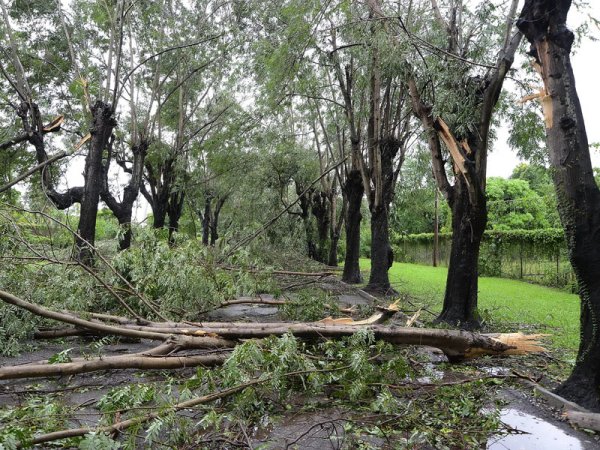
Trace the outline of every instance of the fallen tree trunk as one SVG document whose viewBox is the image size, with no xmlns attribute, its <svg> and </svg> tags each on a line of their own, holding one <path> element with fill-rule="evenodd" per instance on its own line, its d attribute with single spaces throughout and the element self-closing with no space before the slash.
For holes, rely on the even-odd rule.
<svg viewBox="0 0 600 450">
<path fill-rule="evenodd" d="M 307 339 L 336 338 L 352 335 L 360 331 L 371 331 L 377 339 L 395 344 L 406 345 L 421 345 L 435 347 L 443 351 L 451 362 L 484 354 L 530 353 L 545 350 L 535 341 L 540 335 L 527 336 L 522 334 L 512 334 L 486 335 L 459 330 L 433 329 L 387 326 L 357 322 L 353 324 L 350 318 L 343 323 L 338 321 L 306 323 L 206 323 L 190 324 L 185 328 L 178 325 L 169 327 L 159 326 L 165 324 L 151 324 L 156 326 L 125 324 L 120 320 L 120 326 L 113 326 L 85 320 L 69 314 L 57 313 L 25 301 L 0 290 L 0 298 L 6 302 L 23 308 L 36 314 L 87 329 L 115 335 L 143 338 L 165 341 L 176 339 L 178 349 L 191 348 L 230 348 L 236 344 L 231 340 L 264 338 L 270 336 L 279 336 L 290 333 L 299 338 Z M 107 316 L 114 321 L 114 316 Z"/>
<path fill-rule="evenodd" d="M 143 331 L 151 330 L 155 332 L 194 336 L 203 335 L 216 335 L 228 339 L 264 338 L 273 335 L 279 336 L 288 333 L 300 338 L 311 339 L 348 336 L 365 329 L 372 331 L 376 338 L 395 344 L 432 346 L 441 349 L 451 361 L 466 358 L 471 358 L 487 354 L 521 354 L 546 351 L 539 344 L 538 339 L 544 335 L 525 335 L 521 333 L 485 334 L 454 330 L 385 326 L 379 325 L 380 321 L 387 319 L 397 311 L 397 306 L 391 306 L 363 321 L 354 321 L 348 318 L 335 319 L 327 318 L 319 322 L 307 323 L 296 323 L 276 322 L 272 323 L 212 322 L 177 324 L 153 323 L 146 325 L 136 325 L 131 319 L 128 323 L 120 321 L 122 327 Z M 116 318 L 111 315 L 111 321 Z"/>
<path fill-rule="evenodd" d="M 327 322 L 303 323 L 205 323 L 203 327 L 173 328 L 153 328 L 156 333 L 166 336 L 176 335 L 182 347 L 192 348 L 198 336 L 214 337 L 219 336 L 228 340 L 251 339 L 258 339 L 270 336 L 279 336 L 290 333 L 299 338 L 307 339 L 334 338 L 349 336 L 366 329 L 374 333 L 376 339 L 400 345 L 421 345 L 435 347 L 443 351 L 450 361 L 458 361 L 467 358 L 472 358 L 483 355 L 504 354 L 520 354 L 545 351 L 537 341 L 540 335 L 525 335 L 517 333 L 487 335 L 464 331 L 454 330 L 396 327 L 377 325 L 358 325 L 351 322 L 340 322 L 333 319 Z M 134 328 L 142 334 L 150 327 L 131 325 L 121 325 L 127 329 Z"/>
<path fill-rule="evenodd" d="M 570 423 L 575 425 L 580 428 L 583 428 L 596 431 L 600 431 L 600 414 L 596 413 L 585 412 L 575 411 L 568 411 L 564 414 Z"/>
<path fill-rule="evenodd" d="M 188 355 L 156 356 L 126 355 L 111 357 L 101 357 L 88 360 L 54 364 L 34 364 L 4 367 L 0 368 L 0 380 L 28 378 L 34 378 L 71 375 L 106 370 L 133 369 L 151 370 L 172 369 L 201 366 L 211 367 L 222 364 L 229 355 L 225 354 L 212 354 L 208 355 Z"/>
<path fill-rule="evenodd" d="M 0 290 L 0 299 L 5 302 L 24 309 L 34 314 L 80 327 L 102 333 L 107 334 L 137 338 L 165 341 L 171 338 L 169 334 L 152 331 L 139 330 L 123 327 L 118 327 L 90 321 L 79 318 L 72 315 L 55 312 L 21 299 L 7 292 Z M 230 348 L 236 344 L 217 337 L 209 336 L 199 336 L 194 338 L 194 348 Z"/>
</svg>

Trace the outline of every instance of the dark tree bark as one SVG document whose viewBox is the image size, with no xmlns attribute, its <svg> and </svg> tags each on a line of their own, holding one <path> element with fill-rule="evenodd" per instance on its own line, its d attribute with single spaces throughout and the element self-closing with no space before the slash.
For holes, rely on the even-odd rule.
<svg viewBox="0 0 600 450">
<path fill-rule="evenodd" d="M 179 231 L 179 221 L 182 215 L 185 197 L 185 191 L 174 191 L 170 193 L 167 209 L 167 213 L 169 220 L 168 236 L 168 240 L 170 245 L 174 245 L 175 241 L 174 234 Z"/>
<path fill-rule="evenodd" d="M 296 193 L 299 199 L 300 212 L 289 212 L 292 214 L 299 215 L 302 220 L 305 232 L 306 248 L 308 257 L 317 261 L 317 246 L 315 242 L 315 234 L 313 224 L 310 215 L 311 213 L 312 197 L 315 190 L 311 188 L 307 190 L 301 183 L 294 179 Z"/>
<path fill-rule="evenodd" d="M 218 229 L 220 213 L 229 195 L 224 195 L 222 196 L 218 196 L 215 205 L 213 213 L 211 218 L 210 229 L 210 245 L 213 246 L 215 245 L 217 240 L 219 237 L 218 233 Z"/>
<path fill-rule="evenodd" d="M 143 176 L 144 162 L 149 144 L 146 140 L 142 140 L 139 144 L 132 146 L 133 162 L 132 167 L 127 167 L 124 161 L 117 161 L 131 176 L 129 183 L 124 189 L 123 198 L 120 202 L 113 196 L 108 185 L 108 165 L 110 162 L 110 154 L 105 167 L 103 177 L 103 189 L 101 194 L 101 198 L 113 213 L 117 219 L 123 233 L 119 243 L 120 250 L 124 250 L 130 248 L 132 236 L 131 226 L 133 205 L 139 194 Z"/>
<path fill-rule="evenodd" d="M 580 289 L 581 307 L 581 338 L 576 364 L 569 378 L 557 389 L 557 393 L 595 411 L 600 411 L 600 197 L 600 192 L 594 180 L 586 131 L 570 59 L 570 53 L 574 35 L 566 26 L 566 18 L 571 5 L 571 0 L 544 1 L 540 0 L 526 0 L 517 25 L 532 45 L 531 50 L 544 83 L 544 88 L 540 95 L 545 117 L 547 140 L 554 183 L 558 200 L 558 210 L 567 240 L 569 255 Z"/>
<path fill-rule="evenodd" d="M 348 124 L 351 146 L 351 169 L 345 168 L 346 177 L 341 190 L 347 203 L 347 210 L 345 220 L 346 242 L 346 250 L 342 280 L 347 283 L 354 284 L 362 283 L 362 277 L 359 264 L 360 252 L 360 224 L 362 217 L 360 210 L 365 189 L 361 172 L 361 119 L 355 113 L 355 106 L 353 96 L 354 89 L 353 60 L 342 68 L 337 53 L 336 35 L 334 30 L 332 37 L 333 50 L 330 54 L 330 59 L 333 65 L 339 88 L 344 100 L 344 113 Z"/>
<path fill-rule="evenodd" d="M 328 247 L 328 238 L 330 218 L 330 207 L 329 200 L 324 192 L 318 191 L 312 195 L 312 206 L 311 211 L 316 220 L 317 227 L 317 240 L 315 260 L 319 262 L 326 263 L 327 261 Z"/>
<path fill-rule="evenodd" d="M 463 178 L 457 178 L 454 188 L 454 200 L 451 205 L 452 215 L 452 244 L 443 307 L 442 312 L 436 320 L 470 329 L 480 327 L 480 322 L 477 307 L 478 277 L 478 262 L 480 245 L 487 221 L 487 212 L 485 206 L 485 195 L 479 189 L 479 200 L 477 206 L 471 203 L 466 182 Z"/>
<path fill-rule="evenodd" d="M 89 266 L 93 265 L 93 250 L 90 246 L 94 246 L 97 213 L 103 184 L 104 167 L 103 163 L 103 155 L 116 124 L 112 106 L 101 101 L 97 101 L 91 109 L 92 114 L 91 139 L 89 151 L 85 161 L 84 177 L 85 181 L 81 203 L 79 224 L 77 229 L 78 235 L 76 239 L 76 251 L 75 258 L 81 262 Z"/>
<path fill-rule="evenodd" d="M 156 229 L 167 227 L 167 217 L 169 220 L 168 230 L 169 236 L 169 242 L 173 244 L 173 233 L 178 231 L 179 221 L 183 210 L 184 198 L 184 192 L 175 190 L 176 179 L 177 175 L 175 166 L 176 162 L 176 156 L 172 155 L 158 164 L 154 165 L 146 160 L 144 177 L 148 184 L 149 190 L 143 183 L 140 188 L 142 193 L 151 206 L 153 213 L 153 227 Z"/>
<path fill-rule="evenodd" d="M 202 244 L 206 246 L 210 245 L 209 244 L 210 230 L 211 205 L 212 197 L 210 193 L 205 193 L 205 203 L 204 212 L 201 216 L 202 230 Z"/>
<path fill-rule="evenodd" d="M 84 186 L 70 188 L 63 192 L 59 192 L 55 188 L 49 166 L 40 169 L 43 188 L 46 195 L 58 209 L 66 209 L 76 203 L 80 203 L 80 214 L 75 241 L 75 251 L 72 257 L 85 264 L 91 266 L 95 262 L 92 248 L 94 244 L 97 212 L 103 185 L 103 176 L 105 169 L 103 162 L 104 151 L 117 124 L 112 106 L 101 101 L 97 101 L 91 109 L 92 115 L 92 122 L 90 130 L 91 137 L 84 172 Z M 43 126 L 38 106 L 33 102 L 21 104 L 18 113 L 26 132 L 27 140 L 35 148 L 37 160 L 39 164 L 47 162 L 49 158 L 46 149 L 44 138 L 44 134 L 60 130 L 60 121 L 58 126 Z M 18 138 L 10 142 L 21 142 Z M 80 146 L 87 140 L 83 139 Z"/>
<path fill-rule="evenodd" d="M 338 246 L 341 235 L 341 230 L 346 218 L 347 205 L 347 201 L 344 195 L 342 202 L 342 208 L 338 219 L 334 223 L 334 219 L 330 223 L 330 245 L 327 265 L 334 267 L 338 267 Z M 331 207 L 332 215 L 336 213 L 335 208 Z M 332 198 L 331 204 L 334 206 L 335 198 Z M 336 196 L 336 193 L 332 191 L 332 197 Z M 336 218 L 332 216 L 332 219 Z"/>
<path fill-rule="evenodd" d="M 39 164 L 47 162 L 49 158 L 46 149 L 44 137 L 47 127 L 43 126 L 40 112 L 37 104 L 33 103 L 28 104 L 22 104 L 18 112 L 18 114 L 22 121 L 29 143 L 34 146 L 36 154 L 36 158 Z M 49 198 L 58 209 L 64 209 L 68 208 L 74 204 L 81 202 L 83 195 L 83 187 L 72 187 L 63 192 L 58 192 L 55 188 L 54 181 L 51 174 L 51 167 L 49 166 L 40 170 L 42 183 L 45 195 Z M 10 142 L 22 142 L 18 139 L 14 139 Z M 51 131 L 59 131 L 60 127 L 54 129 Z M 31 123 L 28 121 L 31 116 Z"/>
<path fill-rule="evenodd" d="M 360 225 L 362 218 L 361 207 L 364 190 L 361 174 L 359 170 L 351 170 L 347 175 L 343 190 L 345 196 L 347 200 L 348 206 L 347 214 L 345 223 L 346 239 L 346 250 L 344 267 L 342 281 L 353 284 L 357 284 L 363 282 L 359 267 L 360 247 Z"/>
<path fill-rule="evenodd" d="M 389 237 L 389 209 L 394 191 L 394 161 L 401 146 L 401 141 L 391 137 L 383 140 L 380 145 L 380 154 L 382 182 L 382 202 L 379 204 L 370 198 L 371 226 L 371 268 L 369 281 L 366 290 L 385 294 L 393 292 L 390 284 L 388 272 L 393 263 L 394 257 Z"/>
</svg>

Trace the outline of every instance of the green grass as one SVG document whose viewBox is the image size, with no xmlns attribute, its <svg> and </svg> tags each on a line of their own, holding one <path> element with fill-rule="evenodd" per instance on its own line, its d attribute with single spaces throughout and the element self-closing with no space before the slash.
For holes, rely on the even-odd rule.
<svg viewBox="0 0 600 450">
<path fill-rule="evenodd" d="M 551 334 L 550 341 L 552 347 L 575 352 L 579 343 L 579 296 L 560 290 L 508 279 L 487 277 L 480 277 L 479 282 L 478 308 L 483 318 L 488 322 L 490 330 L 504 331 L 508 330 L 530 332 L 534 331 Z M 395 289 L 402 294 L 407 294 L 414 299 L 416 304 L 423 305 L 435 313 L 441 311 L 447 273 L 447 269 L 442 267 L 436 268 L 428 266 L 400 263 L 396 262 L 390 270 L 390 281 Z M 361 268 L 367 271 L 370 267 L 370 260 L 361 259 Z"/>
</svg>

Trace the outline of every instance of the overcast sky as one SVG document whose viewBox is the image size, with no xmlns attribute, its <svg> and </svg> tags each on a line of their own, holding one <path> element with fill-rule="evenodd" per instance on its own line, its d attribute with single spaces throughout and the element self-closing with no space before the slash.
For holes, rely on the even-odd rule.
<svg viewBox="0 0 600 450">
<path fill-rule="evenodd" d="M 600 113 L 597 108 L 600 103 L 600 93 L 598 86 L 600 59 L 600 42 L 594 42 L 586 37 L 580 48 L 576 49 L 572 59 L 577 88 L 583 111 L 589 143 L 600 143 Z M 508 130 L 499 130 L 497 142 L 493 145 L 494 149 L 490 154 L 488 161 L 488 176 L 494 176 L 509 177 L 516 165 L 520 162 L 516 155 L 506 144 Z M 573 6 L 569 14 L 568 26 L 572 29 L 578 26 L 587 17 L 580 15 Z M 600 4 L 599 0 L 594 0 L 588 11 L 594 18 L 600 18 Z M 590 148 L 593 166 L 600 167 L 600 150 Z M 593 27 L 592 32 L 596 37 L 600 37 L 600 31 Z"/>
</svg>

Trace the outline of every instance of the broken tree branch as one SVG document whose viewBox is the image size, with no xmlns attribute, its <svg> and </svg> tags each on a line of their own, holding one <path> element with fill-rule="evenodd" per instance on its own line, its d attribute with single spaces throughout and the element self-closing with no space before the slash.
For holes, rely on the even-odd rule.
<svg viewBox="0 0 600 450">
<path fill-rule="evenodd" d="M 138 338 L 142 338 L 154 340 L 166 341 L 172 337 L 169 334 L 152 331 L 138 330 L 129 328 L 112 326 L 86 320 L 67 314 L 59 313 L 21 299 L 7 292 L 0 290 L 0 300 L 26 310 L 34 314 L 44 317 L 102 333 Z M 195 337 L 190 336 L 185 339 L 191 339 L 194 341 L 186 341 L 184 345 L 190 345 L 196 348 L 227 348 L 233 346 L 233 343 L 222 339 L 211 336 L 203 336 L 197 332 Z"/>
<path fill-rule="evenodd" d="M 151 370 L 172 369 L 201 366 L 211 367 L 222 364 L 229 355 L 225 354 L 212 354 L 208 355 L 166 355 L 162 356 L 126 355 L 111 357 L 101 357 L 88 360 L 54 364 L 35 364 L 4 367 L 0 368 L 0 380 L 27 378 L 34 378 L 71 375 L 106 370 L 131 369 Z"/>
<path fill-rule="evenodd" d="M 7 183 L 0 188 L 0 193 L 4 192 L 19 182 L 24 180 L 33 174 L 37 171 L 52 163 L 61 159 L 69 155 L 68 153 L 63 151 L 43 162 L 35 166 L 31 169 L 23 174 L 12 180 Z"/>
<path fill-rule="evenodd" d="M 378 325 L 376 315 L 364 321 L 354 322 L 349 319 L 327 319 L 321 322 L 303 323 L 271 323 L 213 322 L 177 324 L 167 324 L 153 323 L 142 326 L 132 323 L 121 323 L 121 327 L 131 330 L 177 335 L 183 338 L 199 336 L 219 336 L 225 339 L 258 339 L 270 336 L 279 336 L 290 333 L 302 339 L 336 338 L 347 336 L 366 329 L 374 333 L 376 338 L 395 344 L 404 345 L 424 345 L 439 348 L 453 361 L 488 354 L 519 354 L 546 351 L 537 341 L 542 335 L 526 335 L 519 333 L 485 335 L 465 331 L 388 326 Z"/>
<path fill-rule="evenodd" d="M 120 432 L 134 425 L 142 424 L 159 417 L 169 412 L 192 408 L 199 405 L 207 403 L 230 396 L 242 391 L 247 388 L 270 381 L 273 377 L 270 376 L 266 377 L 259 377 L 224 390 L 198 397 L 173 405 L 160 411 L 118 422 L 106 427 L 92 428 L 80 428 L 53 432 L 38 436 L 30 441 L 23 443 L 18 443 L 16 448 L 21 448 L 25 445 L 35 445 L 67 438 L 83 436 L 89 433 L 103 433 Z M 290 377 L 315 373 L 334 372 L 348 369 L 351 366 L 344 366 L 328 369 L 317 369 L 296 371 L 283 374 L 284 377 Z"/>
</svg>

